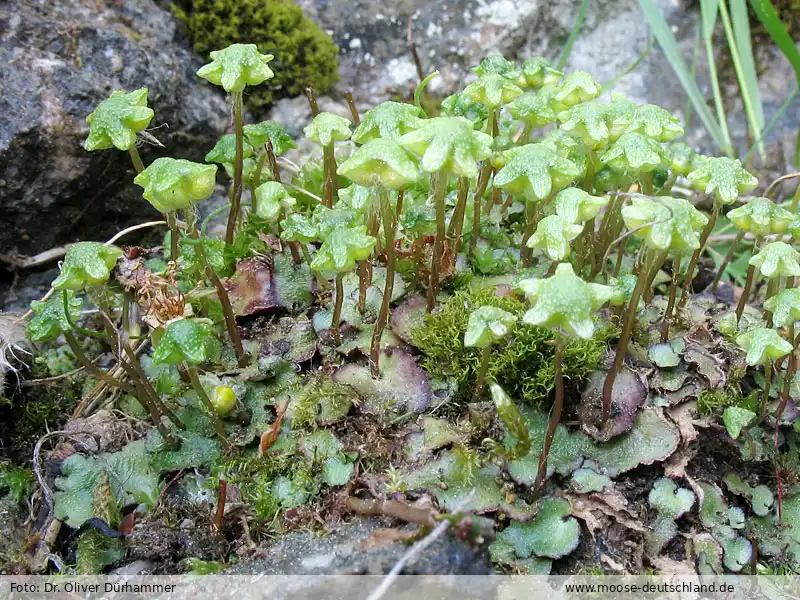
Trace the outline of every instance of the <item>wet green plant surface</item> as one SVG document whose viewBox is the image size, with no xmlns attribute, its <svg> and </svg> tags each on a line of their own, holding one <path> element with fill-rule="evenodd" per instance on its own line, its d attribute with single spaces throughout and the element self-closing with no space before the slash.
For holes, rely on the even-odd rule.
<svg viewBox="0 0 800 600">
<path fill-rule="evenodd" d="M 242 94 L 269 81 L 280 66 L 254 45 L 236 44 L 213 54 L 198 75 L 229 92 L 235 129 L 209 150 L 206 163 L 140 156 L 134 141 L 153 116 L 145 90 L 114 94 L 91 114 L 86 151 L 129 151 L 144 198 L 162 213 L 169 230 L 162 246 L 140 249 L 88 241 L 70 246 L 49 296 L 32 304 L 26 332 L 36 351 L 27 385 L 9 399 L 3 426 L 19 465 L 0 462 L 0 491 L 8 502 L 39 511 L 35 524 L 13 528 L 16 546 L 0 546 L 2 557 L 16 571 L 98 572 L 136 559 L 155 560 L 159 572 L 213 573 L 291 530 L 327 531 L 345 521 L 376 513 L 421 526 L 418 537 L 447 517 L 472 545 L 487 544 L 495 570 L 522 573 L 670 570 L 679 564 L 702 573 L 800 569 L 800 465 L 798 458 L 797 293 L 796 205 L 747 196 L 759 183 L 737 160 L 696 155 L 679 141 L 680 121 L 654 105 L 637 105 L 616 93 L 606 103 L 590 73 L 560 73 L 538 58 L 517 65 L 493 56 L 476 68 L 478 80 L 442 103 L 442 115 L 426 115 L 419 104 L 384 103 L 353 119 L 318 111 L 304 133 L 320 150 L 299 165 L 281 157 L 296 144 L 275 122 L 245 123 Z M 717 264 L 721 275 L 704 291 L 696 275 L 722 224 L 743 232 L 736 242 L 755 243 L 743 264 Z M 215 177 L 231 184 L 225 240 L 210 237 L 196 210 L 213 192 Z M 707 196 L 709 213 L 695 208 Z"/>
</svg>

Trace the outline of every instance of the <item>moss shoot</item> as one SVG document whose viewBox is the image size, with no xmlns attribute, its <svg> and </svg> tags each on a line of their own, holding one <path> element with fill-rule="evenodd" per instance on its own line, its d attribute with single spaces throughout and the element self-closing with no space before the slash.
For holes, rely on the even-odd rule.
<svg viewBox="0 0 800 600">
<path fill-rule="evenodd" d="M 480 363 L 480 351 L 464 346 L 463 341 L 471 310 L 481 306 L 494 306 L 522 318 L 527 308 L 524 302 L 514 297 L 498 297 L 492 288 L 474 291 L 458 291 L 436 313 L 426 316 L 424 326 L 413 331 L 414 342 L 424 354 L 422 365 L 432 375 L 455 379 L 461 389 L 467 389 L 466 384 L 475 379 Z M 502 386 L 513 397 L 538 405 L 547 398 L 553 389 L 555 377 L 553 335 L 549 329 L 541 327 L 515 327 L 505 344 L 499 344 L 493 348 L 487 375 Z M 571 339 L 566 346 L 564 360 L 564 377 L 576 385 L 597 367 L 605 352 L 607 340 L 613 337 L 617 331 L 612 327 L 599 328 L 592 340 Z"/>
</svg>

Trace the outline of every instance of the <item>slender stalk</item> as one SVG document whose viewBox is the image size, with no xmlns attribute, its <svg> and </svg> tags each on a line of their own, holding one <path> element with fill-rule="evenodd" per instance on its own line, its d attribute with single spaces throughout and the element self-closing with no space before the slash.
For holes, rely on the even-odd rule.
<svg viewBox="0 0 800 600">
<path fill-rule="evenodd" d="M 773 297 L 779 290 L 781 286 L 780 282 L 780 278 L 769 279 L 765 296 L 765 301 Z M 766 328 L 773 328 L 773 314 L 769 311 L 765 311 L 764 316 L 766 323 Z"/>
<path fill-rule="evenodd" d="M 191 238 L 196 240 L 195 250 L 200 261 L 203 266 L 205 274 L 215 288 L 217 295 L 222 307 L 226 328 L 233 344 L 239 365 L 245 367 L 248 361 L 244 350 L 241 338 L 227 291 L 218 276 L 209 263 L 200 239 L 194 220 L 190 218 L 190 225 L 189 229 Z"/>
<path fill-rule="evenodd" d="M 565 343 L 561 334 L 557 332 L 555 340 L 555 357 L 554 361 L 555 371 L 555 400 L 551 412 L 547 431 L 542 451 L 539 458 L 537 474 L 534 485 L 534 493 L 538 494 L 545 483 L 547 472 L 547 461 L 554 437 L 561 419 L 564 401 L 564 389 L 562 371 L 562 367 Z"/>
<path fill-rule="evenodd" d="M 586 172 L 584 177 L 583 186 L 584 191 L 592 194 L 594 190 L 594 183 L 596 171 L 596 154 L 594 150 L 589 150 L 588 155 L 588 160 Z"/>
<path fill-rule="evenodd" d="M 643 274 L 647 276 L 646 283 L 643 294 L 643 299 L 647 305 L 652 301 L 654 291 L 653 288 L 654 281 L 659 271 L 665 262 L 668 255 L 668 250 L 662 250 L 657 256 L 649 271 Z"/>
<path fill-rule="evenodd" d="M 130 369 L 129 373 L 132 371 L 135 376 L 132 379 L 140 382 L 142 389 L 147 397 L 160 414 L 165 415 L 177 426 L 181 429 L 185 429 L 185 426 L 181 419 L 167 406 L 163 403 L 147 377 L 135 352 L 128 344 L 123 344 L 124 351 L 128 358 L 128 362 L 121 362 L 124 369 L 127 363 Z"/>
<path fill-rule="evenodd" d="M 740 244 L 744 237 L 745 232 L 740 230 L 733 241 L 729 250 L 720 266 L 710 289 L 713 294 L 716 294 L 718 286 L 728 265 L 731 261 Z"/>
<path fill-rule="evenodd" d="M 142 172 L 145 168 L 143 162 L 136 146 L 134 144 L 129 150 L 129 154 L 137 174 Z"/>
<path fill-rule="evenodd" d="M 779 492 L 777 506 L 778 520 L 782 522 L 782 483 L 780 474 L 780 470 L 777 466 L 777 459 L 779 451 L 779 443 L 780 419 L 788 403 L 790 396 L 791 385 L 797 370 L 797 355 L 798 347 L 794 336 L 795 328 L 793 323 L 789 328 L 789 339 L 794 341 L 794 347 L 789 357 L 789 361 L 784 379 L 780 402 L 775 415 L 775 427 L 773 445 L 773 459 L 776 463 L 775 467 L 777 486 Z"/>
<path fill-rule="evenodd" d="M 197 370 L 195 366 L 187 365 L 186 370 L 192 385 L 198 395 L 198 398 L 208 411 L 216 433 L 225 450 L 228 451 L 232 448 L 226 437 L 223 424 L 214 406 L 202 385 Z"/>
<path fill-rule="evenodd" d="M 250 187 L 251 195 L 251 206 L 253 213 L 257 213 L 258 209 L 258 199 L 255 192 L 262 182 L 262 173 L 268 157 L 266 152 L 261 152 L 259 155 L 256 167 L 256 179 L 251 188 Z"/>
<path fill-rule="evenodd" d="M 180 233 L 177 224 L 177 220 L 174 212 L 169 212 L 164 214 L 166 220 L 170 231 L 170 260 L 173 262 L 177 261 L 179 254 L 179 243 Z"/>
<path fill-rule="evenodd" d="M 623 326 L 617 346 L 614 360 L 604 382 L 602 397 L 602 423 L 606 423 L 610 415 L 612 398 L 612 393 L 615 380 L 623 364 L 627 349 L 634 327 L 638 310 L 638 303 L 643 294 L 647 279 L 646 275 L 656 260 L 657 253 L 653 250 L 648 250 L 644 260 L 644 265 L 639 276 L 624 317 Z"/>
<path fill-rule="evenodd" d="M 476 379 L 475 387 L 472 399 L 473 403 L 479 401 L 485 387 L 486 376 L 488 371 L 489 361 L 491 354 L 491 344 L 482 349 L 481 356 L 481 360 Z"/>
<path fill-rule="evenodd" d="M 523 128 L 516 141 L 517 145 L 523 145 L 527 144 L 534 127 L 532 122 L 525 121 Z"/>
<path fill-rule="evenodd" d="M 341 315 L 344 295 L 342 277 L 343 279 L 343 273 L 337 273 L 335 280 L 335 300 L 334 309 L 331 326 L 331 333 L 334 345 L 338 346 L 341 343 L 340 328 Z"/>
<path fill-rule="evenodd" d="M 345 96 L 353 121 L 354 125 L 358 126 L 360 123 L 360 119 L 359 114 L 352 95 L 350 91 L 346 91 Z"/>
<path fill-rule="evenodd" d="M 538 218 L 537 220 L 538 207 L 536 202 L 526 200 L 525 207 L 525 211 L 526 223 L 522 239 L 520 256 L 523 264 L 526 268 L 532 267 L 532 260 L 533 250 L 527 246 L 527 241 L 534 233 L 536 229 Z"/>
<path fill-rule="evenodd" d="M 368 265 L 369 259 L 358 261 L 359 289 L 359 294 L 357 306 L 359 314 L 363 315 L 366 307 L 366 296 L 368 285 L 367 281 L 368 279 Z"/>
<path fill-rule="evenodd" d="M 457 202 L 450 223 L 447 234 L 449 238 L 454 240 L 454 255 L 457 255 L 460 249 L 461 239 L 469 189 L 469 179 L 464 177 L 460 177 L 458 183 Z"/>
<path fill-rule="evenodd" d="M 225 241 L 228 246 L 233 243 L 236 225 L 238 219 L 241 201 L 243 177 L 243 97 L 241 92 L 231 94 L 234 121 L 235 139 L 234 180 L 231 197 L 231 208 L 227 224 Z"/>
<path fill-rule="evenodd" d="M 335 165 L 335 160 L 333 156 L 333 141 L 323 148 L 324 191 L 323 196 L 325 206 L 329 208 L 333 208 L 333 201 L 335 186 L 334 180 L 336 168 Z"/>
<path fill-rule="evenodd" d="M 120 389 L 129 394 L 136 395 L 136 390 L 128 384 L 110 375 L 98 367 L 86 356 L 77 340 L 71 332 L 65 331 L 63 335 L 70 349 L 77 360 L 86 370 L 90 374 L 94 377 L 112 386 Z"/>
<path fill-rule="evenodd" d="M 317 271 L 313 271 L 315 278 L 317 282 L 317 285 L 320 290 L 325 290 L 329 288 L 329 284 L 327 280 Z M 302 253 L 304 259 L 309 266 L 311 265 L 312 259 L 308 251 L 306 244 L 302 243 L 299 243 L 299 246 Z"/>
<path fill-rule="evenodd" d="M 394 245 L 397 223 L 402 210 L 403 198 L 403 190 L 398 191 L 397 202 L 395 213 L 396 217 L 393 216 L 389 202 L 388 191 L 381 189 L 379 193 L 386 247 L 386 278 L 380 310 L 373 332 L 370 351 L 370 369 L 373 376 L 377 377 L 379 373 L 379 358 L 381 337 L 388 320 L 394 280 L 396 259 Z"/>
<path fill-rule="evenodd" d="M 768 362 L 765 366 L 765 380 L 761 408 L 761 417 L 766 413 L 767 406 L 769 403 L 769 399 L 771 391 L 774 368 L 774 362 Z"/>
<path fill-rule="evenodd" d="M 791 212 L 796 214 L 800 205 L 800 185 L 798 185 L 792 200 L 791 208 Z"/>
<path fill-rule="evenodd" d="M 266 145 L 266 156 L 271 168 L 273 181 L 281 183 L 281 179 L 280 168 L 276 156 L 275 157 L 272 141 L 268 138 Z"/>
<path fill-rule="evenodd" d="M 472 233 L 469 248 L 470 254 L 474 253 L 480 232 L 480 208 L 482 197 L 486 189 L 492 170 L 491 164 L 485 160 L 480 170 L 475 193 L 473 197 L 473 210 Z"/>
<path fill-rule="evenodd" d="M 445 199 L 448 177 L 446 173 L 442 172 L 434 173 L 434 202 L 436 210 L 437 230 L 433 250 L 433 254 L 431 266 L 426 309 L 429 314 L 435 306 L 439 283 L 439 277 L 440 265 L 446 233 L 445 228 Z M 479 218 L 479 212 L 478 216 L 473 218 Z"/>
<path fill-rule="evenodd" d="M 679 308 L 684 307 L 688 301 L 694 276 L 695 269 L 701 255 L 704 250 L 709 237 L 715 226 L 721 207 L 719 202 L 715 199 L 709 220 L 700 237 L 699 242 L 700 246 L 693 253 L 688 266 L 682 292 Z"/>
<path fill-rule="evenodd" d="M 745 284 L 736 309 L 736 316 L 737 324 L 740 322 L 754 282 L 756 270 L 755 265 L 750 265 L 748 268 Z M 760 248 L 763 237 L 759 235 L 755 242 L 753 254 L 756 254 Z"/>
<path fill-rule="evenodd" d="M 673 274 L 669 292 L 668 303 L 664 315 L 661 328 L 661 342 L 666 343 L 669 339 L 669 333 L 671 322 L 674 317 L 673 311 L 675 304 L 678 284 L 677 283 L 680 269 L 681 255 L 680 250 L 677 250 L 673 259 Z"/>
<path fill-rule="evenodd" d="M 651 171 L 646 173 L 641 173 L 639 177 L 642 193 L 646 195 L 653 195 L 653 179 Z"/>
</svg>

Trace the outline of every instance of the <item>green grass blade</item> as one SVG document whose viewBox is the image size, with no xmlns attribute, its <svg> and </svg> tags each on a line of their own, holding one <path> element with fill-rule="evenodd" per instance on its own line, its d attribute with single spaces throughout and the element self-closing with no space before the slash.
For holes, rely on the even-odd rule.
<svg viewBox="0 0 800 600">
<path fill-rule="evenodd" d="M 582 2 L 576 22 L 566 42 L 556 68 L 562 71 L 572 50 L 572 48 L 578 36 L 584 20 L 587 8 L 588 8 L 589 0 L 582 0 Z"/>
<path fill-rule="evenodd" d="M 676 40 L 669 26 L 653 0 L 637 0 L 651 29 L 667 59 L 693 105 L 696 112 L 717 146 L 727 152 L 731 152 L 730 145 L 726 143 L 721 131 L 706 103 L 695 81 L 691 76 L 682 57 Z"/>
<path fill-rule="evenodd" d="M 717 19 L 719 0 L 700 0 L 701 12 L 702 34 L 705 39 L 711 39 L 713 35 Z"/>
<path fill-rule="evenodd" d="M 633 63 L 620 73 L 613 77 L 610 81 L 603 85 L 603 91 L 608 90 L 615 86 L 618 81 L 636 69 L 641 62 L 650 55 L 655 40 L 654 36 L 651 35 L 648 40 L 645 50 L 637 57 Z M 688 120 L 688 112 L 687 114 L 687 122 Z"/>
<path fill-rule="evenodd" d="M 750 4 L 759 19 L 770 35 L 772 39 L 787 59 L 795 71 L 796 85 L 800 87 L 800 53 L 788 33 L 785 26 L 781 21 L 772 3 L 768 0 L 750 0 Z"/>
<path fill-rule="evenodd" d="M 724 1 L 720 4 L 720 11 L 728 40 L 743 100 L 751 134 L 757 141 L 758 152 L 763 156 L 764 152 L 763 140 L 760 134 L 764 127 L 764 118 L 763 107 L 759 91 L 751 40 L 749 17 L 745 0 L 730 0 L 730 19 Z"/>
<path fill-rule="evenodd" d="M 717 122 L 724 140 L 724 145 L 720 147 L 729 155 L 733 155 L 733 148 L 727 124 L 727 117 L 719 84 L 718 75 L 714 52 L 713 36 L 719 9 L 719 0 L 700 0 L 701 10 L 701 19 L 704 45 L 709 69 L 709 75 L 717 118 Z"/>
<path fill-rule="evenodd" d="M 698 23 L 696 30 L 695 40 L 693 48 L 691 67 L 690 73 L 692 80 L 696 80 L 696 72 L 699 54 L 700 54 L 701 32 L 701 25 Z M 686 141 L 687 133 L 690 129 L 692 110 L 692 106 L 691 99 L 687 98 L 685 112 L 685 117 L 684 134 L 683 139 Z"/>
<path fill-rule="evenodd" d="M 763 141 L 776 124 L 779 119 L 787 109 L 797 94 L 800 89 L 794 88 L 787 98 L 784 101 L 755 141 L 748 150 L 747 154 L 742 158 L 742 162 L 747 162 L 759 141 Z M 797 134 L 800 136 L 800 129 Z"/>
</svg>

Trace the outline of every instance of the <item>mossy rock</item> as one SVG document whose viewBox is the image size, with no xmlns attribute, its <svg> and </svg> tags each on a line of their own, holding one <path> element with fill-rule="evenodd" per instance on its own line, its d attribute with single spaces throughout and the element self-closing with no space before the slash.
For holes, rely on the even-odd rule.
<svg viewBox="0 0 800 600">
<path fill-rule="evenodd" d="M 206 59 L 210 52 L 235 43 L 255 43 L 261 53 L 274 54 L 274 60 L 270 65 L 276 76 L 267 83 L 249 90 L 245 97 L 249 108 L 257 110 L 280 98 L 300 95 L 309 85 L 318 93 L 327 91 L 338 79 L 338 48 L 330 37 L 317 25 L 304 15 L 302 9 L 290 0 L 177 0 L 171 7 L 185 25 L 195 51 Z"/>
</svg>

